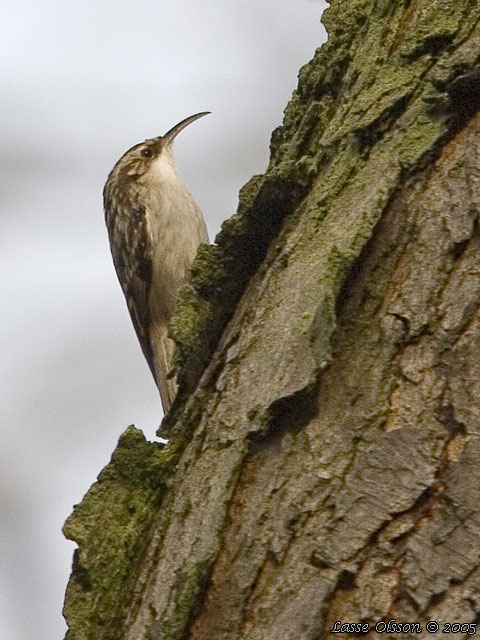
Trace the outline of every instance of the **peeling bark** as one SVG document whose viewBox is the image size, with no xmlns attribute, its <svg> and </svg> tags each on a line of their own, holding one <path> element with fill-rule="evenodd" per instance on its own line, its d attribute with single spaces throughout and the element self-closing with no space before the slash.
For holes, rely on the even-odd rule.
<svg viewBox="0 0 480 640">
<path fill-rule="evenodd" d="M 480 621 L 480 363 L 480 278 L 478 213 L 480 202 L 480 7 L 470 0 L 333 0 L 324 17 L 330 39 L 300 73 L 299 86 L 286 110 L 284 126 L 273 134 L 271 163 L 265 175 L 255 177 L 242 192 L 238 214 L 226 224 L 214 247 L 204 250 L 194 266 L 191 284 L 183 291 L 173 329 L 180 347 L 177 362 L 181 391 L 164 427 L 171 441 L 166 448 L 144 441 L 134 429 L 127 433 L 102 476 L 67 522 L 66 534 L 80 545 L 67 594 L 68 639 L 178 640 L 315 640 L 328 637 L 336 621 L 368 623 L 371 637 L 386 636 L 373 630 L 379 620 L 419 623 L 423 632 L 396 636 L 441 637 L 426 631 L 427 621 L 473 623 Z M 109 573 L 108 551 L 117 543 L 115 572 Z"/>
</svg>

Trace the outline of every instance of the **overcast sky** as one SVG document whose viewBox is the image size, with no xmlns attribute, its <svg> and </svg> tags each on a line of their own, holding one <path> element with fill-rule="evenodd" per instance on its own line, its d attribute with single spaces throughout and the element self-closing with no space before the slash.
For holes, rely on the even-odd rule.
<svg viewBox="0 0 480 640">
<path fill-rule="evenodd" d="M 1 111 L 0 194 L 2 229 L 0 236 L 0 286 L 4 308 L 0 317 L 2 438 L 0 452 L 0 640 L 62 640 L 65 630 L 61 610 L 74 544 L 63 539 L 60 526 L 108 461 L 120 434 L 132 422 L 152 438 L 162 418 L 159 398 L 135 336 L 112 265 L 103 218 L 101 192 L 108 172 L 124 150 L 145 138 L 160 135 L 185 116 L 207 109 L 213 114 L 196 122 L 176 139 L 176 155 L 180 173 L 205 214 L 212 241 L 222 221 L 235 212 L 239 188 L 254 174 L 265 171 L 270 133 L 282 121 L 282 112 L 296 84 L 298 68 L 309 60 L 326 36 L 319 20 L 326 3 L 321 0 L 245 0 L 81 1 L 3 0 L 0 30 Z"/>
</svg>

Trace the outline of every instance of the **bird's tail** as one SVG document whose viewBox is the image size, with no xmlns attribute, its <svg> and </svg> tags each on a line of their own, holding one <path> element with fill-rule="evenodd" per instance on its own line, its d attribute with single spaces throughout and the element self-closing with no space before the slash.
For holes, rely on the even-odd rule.
<svg viewBox="0 0 480 640">
<path fill-rule="evenodd" d="M 160 394 L 163 410 L 166 415 L 171 406 L 175 397 L 178 387 L 175 378 L 166 378 L 170 367 L 174 350 L 174 343 L 168 336 L 168 328 L 164 325 L 154 325 L 150 329 L 150 339 L 154 353 L 156 381 Z"/>
</svg>

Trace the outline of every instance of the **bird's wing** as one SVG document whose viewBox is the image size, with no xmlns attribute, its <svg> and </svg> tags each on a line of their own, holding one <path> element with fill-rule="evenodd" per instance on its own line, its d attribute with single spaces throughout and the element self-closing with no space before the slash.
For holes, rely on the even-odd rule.
<svg viewBox="0 0 480 640">
<path fill-rule="evenodd" d="M 152 278 L 152 267 L 153 251 L 147 225 L 145 206 L 138 204 L 125 207 L 117 207 L 114 211 L 112 206 L 106 203 L 105 207 L 106 221 L 114 265 L 125 296 L 132 321 L 143 352 L 155 380 L 158 385 L 154 354 L 152 347 L 149 326 L 148 299 Z"/>
</svg>

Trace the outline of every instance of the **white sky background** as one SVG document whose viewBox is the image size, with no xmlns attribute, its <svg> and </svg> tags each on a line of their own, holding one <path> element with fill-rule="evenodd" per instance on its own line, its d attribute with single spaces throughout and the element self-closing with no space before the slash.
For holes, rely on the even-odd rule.
<svg viewBox="0 0 480 640">
<path fill-rule="evenodd" d="M 205 110 L 214 112 L 182 132 L 175 143 L 179 171 L 206 216 L 212 241 L 222 220 L 235 213 L 239 188 L 254 174 L 266 170 L 270 132 L 281 123 L 283 109 L 296 85 L 298 68 L 309 60 L 326 35 L 320 21 L 324 0 L 143 0 L 65 1 L 3 0 L 0 27 L 0 216 L 0 288 L 3 307 L 0 317 L 0 400 L 1 404 L 0 489 L 0 640 L 60 640 L 65 632 L 61 609 L 74 545 L 62 538 L 62 523 L 108 461 L 120 434 L 132 422 L 152 438 L 162 418 L 159 398 L 135 336 L 112 265 L 103 218 L 101 193 L 107 174 L 125 149 L 146 138 L 162 134 L 183 117 Z"/>
</svg>

